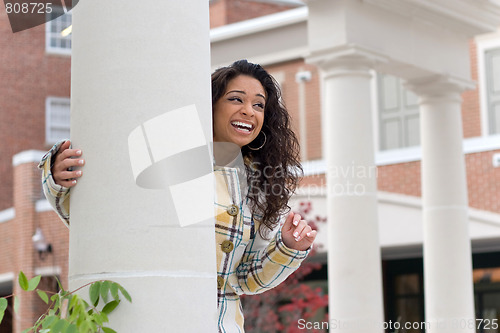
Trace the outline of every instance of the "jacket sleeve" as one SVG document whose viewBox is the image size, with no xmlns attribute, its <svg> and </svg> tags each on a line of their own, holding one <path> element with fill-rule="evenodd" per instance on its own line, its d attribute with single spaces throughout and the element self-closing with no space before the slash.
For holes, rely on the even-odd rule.
<svg viewBox="0 0 500 333">
<path fill-rule="evenodd" d="M 302 262 L 307 256 L 310 250 L 301 251 L 288 248 L 284 243 L 281 236 L 281 224 L 272 233 L 271 240 L 264 240 L 258 231 L 255 237 L 247 245 L 241 261 L 236 270 L 239 286 L 236 291 L 239 294 L 257 294 L 273 288 L 281 283 L 300 266 Z"/>
<path fill-rule="evenodd" d="M 51 173 L 51 167 L 53 163 L 53 158 L 61 146 L 66 140 L 62 140 L 55 144 L 42 158 L 38 166 L 38 168 L 42 170 L 42 186 L 45 196 L 50 204 L 64 223 L 69 227 L 69 218 L 70 188 L 69 188 L 56 184 Z"/>
</svg>

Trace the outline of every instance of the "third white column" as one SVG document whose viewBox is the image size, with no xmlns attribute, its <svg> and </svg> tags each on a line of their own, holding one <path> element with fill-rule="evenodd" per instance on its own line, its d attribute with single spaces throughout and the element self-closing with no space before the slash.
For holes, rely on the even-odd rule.
<svg viewBox="0 0 500 333">
<path fill-rule="evenodd" d="M 435 78 L 412 83 L 407 86 L 420 95 L 422 161 L 422 193 L 423 205 L 425 311 L 426 321 L 430 326 L 427 332 L 433 333 L 452 332 L 475 332 L 474 305 L 470 238 L 469 234 L 467 188 L 464 157 L 462 145 L 463 140 L 461 114 L 461 93 L 467 86 L 459 82 L 454 82 L 446 78 Z"/>
</svg>

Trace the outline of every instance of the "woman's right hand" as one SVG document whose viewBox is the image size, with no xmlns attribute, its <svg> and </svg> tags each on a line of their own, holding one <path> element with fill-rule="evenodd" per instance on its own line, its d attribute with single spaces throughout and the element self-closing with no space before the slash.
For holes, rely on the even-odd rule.
<svg viewBox="0 0 500 333">
<path fill-rule="evenodd" d="M 79 170 L 73 170 L 77 167 L 83 166 L 86 162 L 84 160 L 79 158 L 82 154 L 81 150 L 77 149 L 69 149 L 71 142 L 67 139 L 61 146 L 55 156 L 51 157 L 55 159 L 51 169 L 52 175 L 54 180 L 56 184 L 66 187 L 73 187 L 77 182 L 77 178 L 81 177 L 83 171 Z"/>
</svg>

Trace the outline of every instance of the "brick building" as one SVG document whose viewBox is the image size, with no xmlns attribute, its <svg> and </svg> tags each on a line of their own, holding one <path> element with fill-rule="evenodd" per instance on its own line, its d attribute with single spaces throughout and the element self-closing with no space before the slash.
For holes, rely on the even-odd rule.
<svg viewBox="0 0 500 333">
<path fill-rule="evenodd" d="M 20 295 L 20 313 L 13 316 L 10 308 L 0 328 L 0 332 L 20 332 L 34 321 L 36 314 L 41 314 L 44 303 L 21 293 L 17 283 L 17 273 L 22 269 L 29 277 L 39 274 L 44 276 L 42 282 L 47 290 L 57 290 L 57 282 L 51 277 L 60 276 L 64 281 L 67 274 L 67 264 L 68 232 L 66 227 L 62 226 L 43 203 L 38 171 L 35 167 L 35 161 L 40 158 L 41 152 L 50 148 L 59 129 L 68 126 L 69 115 L 70 75 L 70 40 L 55 33 L 69 17 L 62 18 L 48 25 L 42 25 L 13 34 L 11 30 L 6 12 L 2 10 L 0 14 L 0 51 L 2 62 L 0 69 L 0 129 L 1 150 L 0 168 L 2 176 L 0 182 L 0 230 L 2 249 L 0 253 L 0 295 L 7 295 L 13 292 Z M 32 238 L 37 228 L 41 229 L 47 242 L 51 244 L 51 252 L 40 254 L 34 249 Z"/>
<path fill-rule="evenodd" d="M 17 274 L 21 269 L 29 276 L 41 274 L 48 289 L 58 289 L 52 276 L 59 276 L 65 286 L 68 267 L 68 231 L 48 206 L 41 193 L 36 163 L 58 138 L 69 137 L 70 37 L 60 35 L 71 23 L 71 15 L 67 14 L 45 25 L 12 34 L 6 13 L 0 15 L 0 51 L 3 61 L 0 67 L 0 150 L 2 154 L 0 161 L 0 233 L 2 241 L 0 256 L 0 296 L 20 292 L 17 286 Z M 373 73 L 372 82 L 375 158 L 377 169 L 378 205 L 383 275 L 385 320 L 424 321 L 424 299 L 422 251 L 421 149 L 417 96 L 405 89 L 402 80 L 389 74 Z M 237 49 L 250 60 L 261 63 L 271 72 L 282 86 L 284 100 L 293 118 L 293 124 L 300 139 L 306 177 L 293 202 L 311 201 L 314 215 L 327 216 L 323 123 L 321 108 L 321 74 L 316 66 L 305 61 L 307 54 L 306 34 L 307 8 L 299 0 L 210 0 L 210 13 L 213 68 L 224 65 L 233 60 L 231 50 Z M 498 106 L 498 93 L 500 85 L 500 32 L 477 36 L 470 40 L 470 76 L 478 85 L 462 94 L 463 145 L 466 164 L 470 227 L 474 272 L 476 317 L 493 320 L 500 317 L 500 168 L 500 114 Z M 43 304 L 25 296 L 20 296 L 21 306 L 19 315 L 8 314 L 0 328 L 0 333 L 20 332 L 30 324 L 43 309 Z M 32 237 L 39 227 L 52 251 L 39 253 L 34 247 Z M 314 277 L 326 288 L 326 252 L 319 254 L 318 259 L 325 263 L 325 269 Z M 275 37 L 273 46 L 258 43 Z M 319 240 L 326 245 L 326 233 L 320 233 Z M 251 49 L 269 47 L 269 53 Z M 293 38 L 278 38 L 286 32 Z"/>
</svg>

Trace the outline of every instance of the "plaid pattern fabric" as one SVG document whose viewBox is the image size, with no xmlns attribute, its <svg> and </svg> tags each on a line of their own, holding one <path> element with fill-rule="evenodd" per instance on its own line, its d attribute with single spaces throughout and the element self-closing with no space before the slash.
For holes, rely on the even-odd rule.
<svg viewBox="0 0 500 333">
<path fill-rule="evenodd" d="M 244 332 L 244 321 L 242 307 L 239 295 L 244 294 L 257 294 L 277 286 L 299 267 L 302 261 L 306 258 L 309 251 L 300 251 L 287 248 L 281 239 L 281 225 L 267 235 L 267 240 L 260 237 L 258 215 L 252 214 L 248 206 L 248 199 L 241 195 L 239 176 L 236 168 L 222 167 L 216 167 L 214 171 L 216 186 L 215 220 L 218 290 L 218 332 L 223 333 Z M 64 141 L 60 141 L 42 158 L 38 166 L 42 171 L 42 181 L 44 194 L 51 205 L 65 224 L 69 227 L 69 203 L 70 189 L 56 184 L 53 179 L 51 172 L 52 158 Z M 235 206 L 238 208 L 236 212 L 229 210 Z"/>
<path fill-rule="evenodd" d="M 55 144 L 42 158 L 38 166 L 38 168 L 42 170 L 42 186 L 44 194 L 51 205 L 63 222 L 69 227 L 69 201 L 70 189 L 66 187 L 56 184 L 52 176 L 51 169 L 52 163 L 52 157 L 56 154 L 60 147 L 66 140 L 62 140 Z"/>
<path fill-rule="evenodd" d="M 244 332 L 244 321 L 242 307 L 239 295 L 244 294 L 258 294 L 277 286 L 298 268 L 309 252 L 290 249 L 284 245 L 281 236 L 281 226 L 277 226 L 271 233 L 267 235 L 268 240 L 262 238 L 259 232 L 259 216 L 252 214 L 248 206 L 248 198 L 241 195 L 239 176 L 236 168 L 216 167 L 214 171 L 216 184 L 216 197 L 215 208 L 216 224 L 215 228 L 216 236 L 217 269 L 218 279 L 218 325 L 220 333 Z M 230 214 L 232 206 L 238 206 L 237 213 L 234 217 Z M 228 241 L 233 244 L 233 248 L 230 252 L 224 246 Z"/>
</svg>

